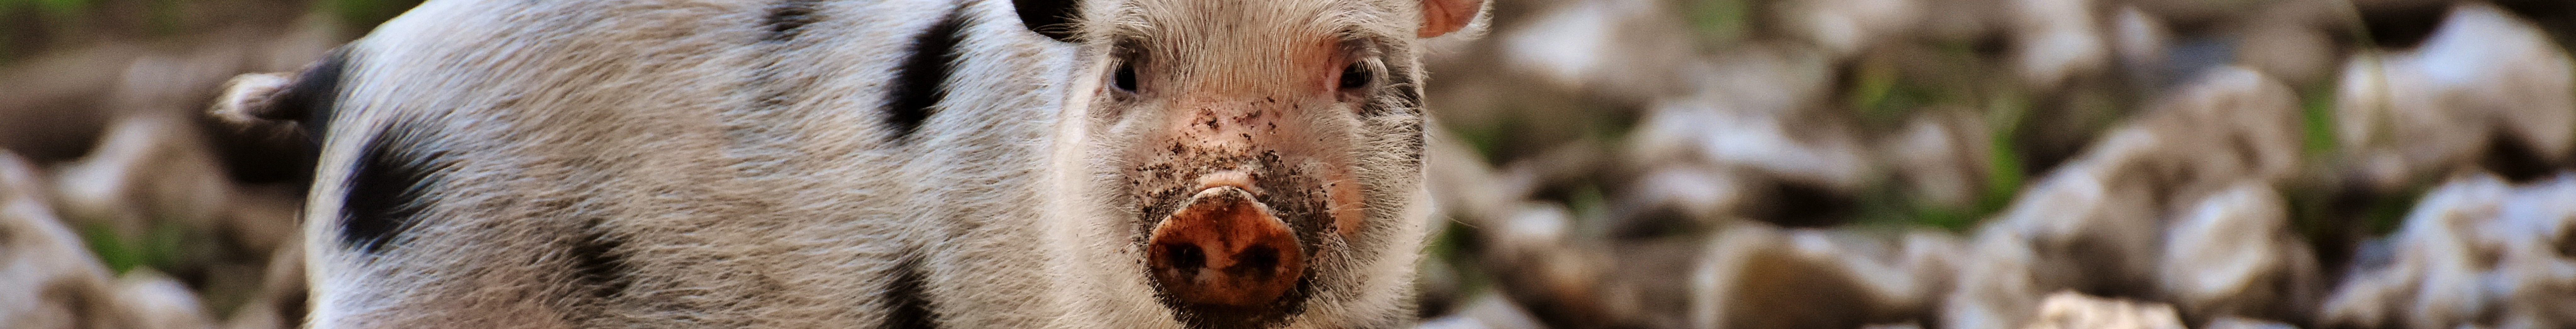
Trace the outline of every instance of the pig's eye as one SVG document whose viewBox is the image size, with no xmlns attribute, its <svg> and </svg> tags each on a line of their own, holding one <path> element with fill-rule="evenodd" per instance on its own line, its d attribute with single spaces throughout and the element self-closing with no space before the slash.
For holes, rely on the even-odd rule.
<svg viewBox="0 0 2576 329">
<path fill-rule="evenodd" d="M 1135 70 L 1132 64 L 1125 62 L 1120 62 L 1114 72 L 1112 84 L 1117 90 L 1129 93 L 1137 93 L 1137 82 Z"/>
<path fill-rule="evenodd" d="M 1367 87 L 1373 79 L 1373 74 L 1364 62 L 1355 61 L 1344 68 L 1340 75 L 1339 84 L 1339 88 L 1346 92 L 1355 91 L 1361 88 Z"/>
</svg>

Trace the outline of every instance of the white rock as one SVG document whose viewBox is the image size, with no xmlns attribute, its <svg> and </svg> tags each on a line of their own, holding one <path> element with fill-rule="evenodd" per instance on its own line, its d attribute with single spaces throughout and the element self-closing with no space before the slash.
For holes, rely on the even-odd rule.
<svg viewBox="0 0 2576 329">
<path fill-rule="evenodd" d="M 1815 0 L 1809 1 L 1784 2 L 1778 13 L 1782 22 L 1794 33 L 1822 49 L 1829 56 L 1840 58 L 1850 56 L 1872 45 L 1902 41 L 1921 20 L 1925 10 L 1923 0 Z"/>
<path fill-rule="evenodd" d="M 2499 327 L 2539 328 L 2576 326 L 2576 303 L 2566 302 L 2576 299 L 2576 172 L 2562 172 L 2552 179 L 2535 183 L 2518 189 L 2500 205 L 2496 221 L 2487 226 L 2484 236 L 2501 254 L 2485 285 L 2490 293 L 2499 297 L 2503 308 Z"/>
<path fill-rule="evenodd" d="M 194 293 L 186 286 L 166 276 L 150 271 L 136 271 L 127 274 L 117 280 L 115 298 L 120 303 L 115 316 L 128 321 L 126 328 L 143 329 L 205 329 L 211 327 Z"/>
<path fill-rule="evenodd" d="M 1498 40 L 1507 65 L 1514 70 L 1535 75 L 1561 88 L 1602 91 L 1627 97 L 1645 97 L 1670 93 L 1685 85 L 1680 83 L 1698 72 L 1687 68 L 1702 65 L 1696 55 L 1696 39 L 1688 34 L 1689 26 L 1678 20 L 1662 2 L 1639 0 L 1580 0 L 1555 3 L 1551 9 L 1525 22 L 1506 28 Z"/>
<path fill-rule="evenodd" d="M 1756 222 L 1731 227 L 1714 239 L 1690 277 L 1690 321 L 1694 328 L 1794 328 L 1853 327 L 1867 324 L 1919 320 L 1930 297 L 1942 290 L 1939 273 L 1949 272 L 1947 255 L 1954 250 L 1945 239 L 1909 236 L 1904 242 L 1889 243 L 1841 232 L 1807 229 L 1783 230 Z M 1920 258 L 1927 254 L 1944 255 Z"/>
<path fill-rule="evenodd" d="M 2473 242 L 2478 227 L 2496 216 L 2498 206 L 2510 193 L 2509 187 L 2495 176 L 2479 174 L 2455 179 L 2428 193 L 2406 217 L 2402 225 L 2391 239 L 2396 251 L 2393 262 L 2382 268 L 2355 269 L 2324 302 L 2319 319 L 2322 325 L 2375 327 L 2446 328 L 2462 324 L 2495 306 L 2478 280 L 2487 265 L 2480 264 L 2485 259 L 2495 259 L 2494 251 Z"/>
<path fill-rule="evenodd" d="M 2299 168 L 2305 129 L 2296 95 L 2286 85 L 2253 70 L 2240 67 L 2223 67 L 2206 72 L 2153 106 L 2141 124 L 2166 142 L 2159 146 L 2167 155 L 2139 159 L 2158 163 L 2152 167 L 2175 171 L 2162 173 L 2163 181 L 2156 183 L 2171 187 L 2180 199 L 2191 199 L 2242 180 L 2251 180 L 2278 183 L 2292 177 Z"/>
<path fill-rule="evenodd" d="M 2296 329 L 2297 327 L 2286 323 L 2237 317 L 2221 317 L 2208 323 L 2201 327 L 2205 329 Z"/>
<path fill-rule="evenodd" d="M 2358 268 L 2326 302 L 2320 319 L 2323 325 L 2428 328 L 2448 328 L 2468 325 L 2525 328 L 2565 327 L 2576 324 L 2576 307 L 2565 302 L 2576 297 L 2576 255 L 2569 241 L 2576 238 L 2576 173 L 2563 173 L 2553 179 L 2513 188 L 2494 176 L 2481 174 L 2454 179 L 2426 195 L 2390 240 L 2395 253 L 2391 263 L 2376 268 Z"/>
<path fill-rule="evenodd" d="M 2490 5 L 2473 3 L 2456 6 L 2435 33 L 2416 49 L 2382 56 L 2361 53 L 2346 63 L 2338 91 L 2336 114 L 2338 141 L 2348 153 L 2365 163 L 2364 174 L 2376 188 L 2391 191 L 2421 175 L 2439 174 L 2474 165 L 2486 152 L 2517 151 L 2531 152 L 2526 157 L 2553 164 L 2563 162 L 2576 145 L 2576 70 L 2568 54 L 2535 25 Z M 2486 150 L 2497 130 L 2530 150 Z"/>
<path fill-rule="evenodd" d="M 1891 171 L 1904 183 L 1907 190 L 1931 204 L 1959 209 L 1973 205 L 1985 185 L 1992 150 L 1991 135 L 1983 120 L 1962 109 L 1940 109 L 1928 111 L 1909 119 L 1904 128 L 1881 148 L 1894 167 L 1904 169 Z"/>
<path fill-rule="evenodd" d="M 1940 302 L 1941 328 L 2011 328 L 2028 321 L 2043 294 L 2049 291 L 2042 286 L 2064 286 L 2068 278 L 2060 276 L 2042 277 L 2036 275 L 2040 261 L 2021 232 L 1998 225 L 1989 225 L 1980 229 L 1972 243 L 1973 247 L 1968 256 L 1958 262 L 1955 286 Z"/>
<path fill-rule="evenodd" d="M 2486 3 L 2467 3 L 2453 8 L 2441 27 L 2417 51 L 2412 59 L 2425 76 L 2452 95 L 2452 105 L 2494 116 L 2493 122 L 2535 149 L 2537 157 L 2554 161 L 2566 158 L 2576 140 L 2576 68 L 2571 68 L 2570 56 L 2535 24 Z"/>
<path fill-rule="evenodd" d="M 2313 253 L 2290 228 L 2286 201 L 2265 183 L 2250 181 L 2239 184 L 2200 200 L 2178 215 L 2165 234 L 2165 247 L 2160 265 L 2163 295 L 2197 318 L 2225 316 L 2284 317 L 2304 313 L 2309 285 L 2316 284 L 2317 271 Z"/>
<path fill-rule="evenodd" d="M 2007 209 L 1978 229 L 1970 256 L 1957 262 L 1956 287 L 1943 299 L 1941 313 L 1945 328 L 2010 328 L 2026 324 L 2044 293 L 2065 289 L 2130 290 L 2153 286 L 2158 251 L 2156 236 L 2136 233 L 2159 231 L 2152 178 L 2137 175 L 2151 159 L 2161 158 L 2163 137 L 2135 127 L 2113 130 L 2084 154 L 2025 188 Z"/>
<path fill-rule="evenodd" d="M 1630 214 L 1642 213 L 1657 208 L 1670 209 L 1701 227 L 1717 227 L 1726 220 L 1741 215 L 1741 209 L 1760 197 L 1745 180 L 1725 170 L 1689 164 L 1655 167 L 1637 178 L 1619 203 Z"/>
<path fill-rule="evenodd" d="M 2142 289 L 2153 285 L 2158 249 L 2156 235 L 2138 233 L 2160 231 L 2157 215 L 2162 208 L 2153 203 L 2156 198 L 2152 187 L 2127 173 L 2114 157 L 2083 159 L 2067 165 L 2030 186 L 2001 214 L 1988 225 L 1995 229 L 2013 230 L 2036 256 L 2037 277 L 2047 278 L 2040 287 L 2043 291 L 2070 288 L 2124 290 Z M 1990 238 L 1981 234 L 1979 240 Z"/>
<path fill-rule="evenodd" d="M 2011 0 L 2012 21 L 2016 23 L 2012 28 L 2014 42 L 2013 59 L 2024 83 L 2041 90 L 2054 90 L 2070 77 L 2101 72 L 2110 62 L 2111 48 L 2100 30 L 2093 0 Z"/>
<path fill-rule="evenodd" d="M 2173 42 L 2171 30 L 2163 20 L 2132 5 L 2123 5 L 2116 10 L 2112 17 L 2110 28 L 2114 49 L 2122 69 L 2145 78 L 2150 82 L 2161 81 L 2161 75 L 2166 74 L 2165 64 Z"/>
<path fill-rule="evenodd" d="M 2051 295 L 2043 301 L 2036 317 L 2032 323 L 2021 327 L 2027 329 L 2183 329 L 2175 310 L 2170 306 L 2157 303 L 2146 303 L 2124 300 L 2092 297 L 2069 291 L 2063 291 Z"/>
<path fill-rule="evenodd" d="M 1768 177 L 1845 192 L 1860 188 L 1872 173 L 1862 147 L 1851 128 L 1834 123 L 1800 120 L 1791 113 L 1727 110 L 1715 99 L 1667 100 L 1650 113 L 1631 138 L 1631 153 L 1638 163 L 1653 163 L 1655 159 L 1673 159 L 1718 165 L 1725 168 L 1740 168 Z"/>
<path fill-rule="evenodd" d="M 167 116 L 144 115 L 124 118 L 117 121 L 97 148 L 87 157 L 59 168 L 53 182 L 63 213 L 73 220 L 106 224 L 111 231 L 130 239 L 157 224 L 177 225 L 198 229 L 215 227 L 214 219 L 225 209 L 230 191 L 229 181 L 211 153 L 184 122 Z M 171 223 L 155 223 L 161 220 L 176 221 Z"/>
<path fill-rule="evenodd" d="M 1468 299 L 1471 301 L 1461 311 L 1454 314 L 1426 320 L 1417 327 L 1421 329 L 1547 329 L 1544 325 L 1518 306 L 1498 295 L 1487 293 Z"/>
<path fill-rule="evenodd" d="M 107 269 L 84 248 L 80 239 L 58 219 L 40 197 L 44 191 L 32 166 L 14 154 L 0 150 L 0 287 L 8 287 L 9 292 L 0 294 L 0 320 L 0 327 L 34 329 L 113 328 L 123 325 L 113 314 L 116 304 L 107 280 Z"/>
<path fill-rule="evenodd" d="M 2334 32 L 2347 25 L 2333 23 L 2345 9 L 2335 7 L 2343 4 L 2324 2 L 2276 2 L 2241 19 L 2245 25 L 2237 32 L 2235 63 L 2301 86 L 2323 81 L 2335 70 L 2336 58 L 2346 51 L 2337 47 Z"/>
</svg>

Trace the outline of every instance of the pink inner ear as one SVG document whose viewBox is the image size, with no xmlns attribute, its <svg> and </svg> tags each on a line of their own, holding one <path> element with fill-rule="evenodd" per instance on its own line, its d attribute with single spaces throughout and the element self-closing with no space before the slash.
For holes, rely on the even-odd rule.
<svg viewBox="0 0 2576 329">
<path fill-rule="evenodd" d="M 1482 6 L 1482 0 L 1422 0 L 1423 16 L 1423 24 L 1417 32 L 1417 36 L 1423 38 L 1435 37 L 1458 31 L 1467 26 L 1475 17 Z"/>
</svg>

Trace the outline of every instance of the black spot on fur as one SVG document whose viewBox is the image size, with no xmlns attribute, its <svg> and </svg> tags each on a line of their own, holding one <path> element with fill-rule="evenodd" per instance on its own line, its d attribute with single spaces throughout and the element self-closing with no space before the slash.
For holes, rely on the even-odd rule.
<svg viewBox="0 0 2576 329">
<path fill-rule="evenodd" d="M 932 108 L 943 100 L 947 92 L 946 82 L 953 74 L 962 52 L 957 46 L 963 42 L 964 22 L 960 13 L 953 10 L 916 38 L 911 54 L 896 70 L 885 120 L 888 125 L 896 130 L 898 140 L 912 135 L 932 114 Z"/>
<path fill-rule="evenodd" d="M 356 163 L 349 173 L 347 184 L 348 189 L 339 220 L 341 242 L 362 252 L 375 253 L 414 226 L 426 208 L 425 195 L 427 190 L 438 184 L 438 172 L 444 171 L 445 152 L 416 150 L 423 136 L 414 135 L 431 131 L 400 122 L 389 126 L 362 145 Z"/>
<path fill-rule="evenodd" d="M 804 26 L 820 20 L 816 12 L 817 0 L 788 0 L 774 5 L 769 8 L 769 13 L 764 19 L 763 24 L 767 29 L 767 34 L 763 35 L 762 41 L 784 41 L 792 39 L 799 34 Z"/>
<path fill-rule="evenodd" d="M 893 329 L 938 328 L 938 316 L 930 303 L 925 297 L 925 284 L 920 262 L 918 258 L 907 258 L 898 263 L 894 270 L 892 280 L 885 289 L 885 300 L 889 311 L 881 328 Z"/>
<path fill-rule="evenodd" d="M 1014 0 L 1014 7 L 1025 27 L 1032 31 L 1060 41 L 1073 42 L 1078 35 L 1070 23 L 1078 16 L 1078 4 L 1073 0 Z"/>
<path fill-rule="evenodd" d="M 580 240 L 572 241 L 571 246 L 566 251 L 577 279 L 582 286 L 590 289 L 593 296 L 604 299 L 618 296 L 624 292 L 628 283 L 627 274 L 631 273 L 626 260 L 621 250 L 624 242 L 623 238 L 608 231 L 602 224 L 602 220 L 594 218 L 588 221 Z"/>
</svg>

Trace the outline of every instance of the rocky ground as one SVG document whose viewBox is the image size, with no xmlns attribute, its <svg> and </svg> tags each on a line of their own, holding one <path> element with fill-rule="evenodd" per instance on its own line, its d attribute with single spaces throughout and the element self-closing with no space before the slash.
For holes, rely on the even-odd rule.
<svg viewBox="0 0 2576 329">
<path fill-rule="evenodd" d="M 1433 57 L 1430 105 L 1436 117 L 1429 173 L 1440 227 L 1419 280 L 1426 328 L 2096 328 L 2467 327 L 2548 328 L 2576 326 L 2576 61 L 2576 3 L 2550 0 L 1559 0 L 1496 0 L 1492 21 L 1480 38 L 1441 40 Z M 300 257 L 291 237 L 305 169 L 277 132 L 238 129 L 199 115 L 220 83 L 238 73 L 293 70 L 406 4 L 361 0 L 291 1 L 0 0 L 0 131 L 0 288 L 0 328 L 292 328 L 302 313 Z"/>
</svg>

